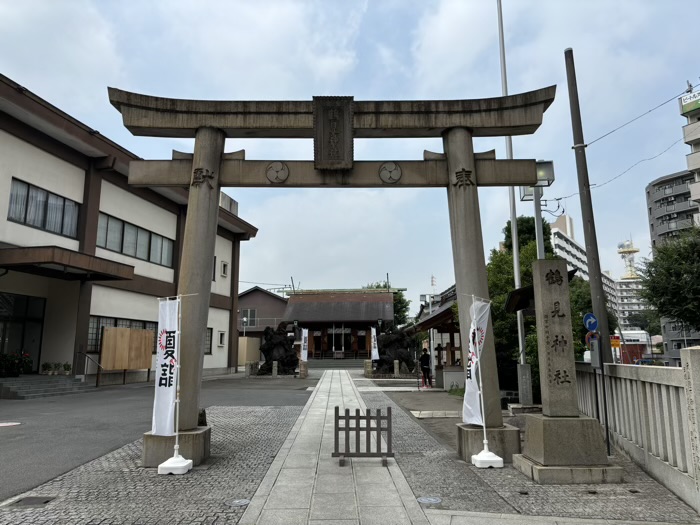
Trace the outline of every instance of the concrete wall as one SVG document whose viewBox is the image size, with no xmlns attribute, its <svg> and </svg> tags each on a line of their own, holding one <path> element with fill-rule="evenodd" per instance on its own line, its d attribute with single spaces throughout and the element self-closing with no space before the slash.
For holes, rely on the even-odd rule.
<svg viewBox="0 0 700 525">
<path fill-rule="evenodd" d="M 220 309 L 210 308 L 207 324 L 207 328 L 212 328 L 212 354 L 204 356 L 204 369 L 215 368 L 226 368 L 228 364 L 228 348 L 226 344 L 222 346 L 218 346 L 218 332 L 225 332 L 225 343 L 228 341 L 229 311 Z"/>
<path fill-rule="evenodd" d="M 231 286 L 232 264 L 231 260 L 232 248 L 232 242 L 217 235 L 215 245 L 216 268 L 214 270 L 215 279 L 212 283 L 212 293 L 226 296 L 230 296 Z M 222 276 L 222 263 L 226 263 L 228 267 L 228 272 L 226 276 Z"/>
<path fill-rule="evenodd" d="M 49 278 L 48 289 L 49 293 L 47 299 L 45 312 L 42 343 L 41 362 L 73 362 L 78 299 L 80 286 L 78 282 L 64 281 Z"/>
<path fill-rule="evenodd" d="M 79 241 L 31 227 L 7 221 L 11 180 L 14 177 L 43 189 L 70 199 L 79 203 L 83 202 L 84 171 L 5 132 L 0 130 L 0 241 L 19 246 L 39 246 L 54 245 L 78 251 Z"/>
</svg>

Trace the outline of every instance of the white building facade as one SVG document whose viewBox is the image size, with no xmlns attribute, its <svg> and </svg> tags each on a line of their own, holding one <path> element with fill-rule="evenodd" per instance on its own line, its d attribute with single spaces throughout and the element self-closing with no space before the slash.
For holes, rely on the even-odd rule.
<svg viewBox="0 0 700 525">
<path fill-rule="evenodd" d="M 158 298 L 176 295 L 188 192 L 171 188 L 156 190 L 130 187 L 127 182 L 128 164 L 137 157 L 7 78 L 0 75 L 0 353 L 29 352 L 36 372 L 42 363 L 70 362 L 76 375 L 94 373 L 99 359 L 102 327 L 111 326 L 157 330 Z M 237 309 L 240 242 L 254 237 L 258 230 L 235 215 L 235 203 L 222 194 L 212 276 L 212 289 L 204 359 L 205 374 L 224 373 L 237 365 Z M 133 378 L 146 376 L 144 371 L 130 373 Z"/>
</svg>

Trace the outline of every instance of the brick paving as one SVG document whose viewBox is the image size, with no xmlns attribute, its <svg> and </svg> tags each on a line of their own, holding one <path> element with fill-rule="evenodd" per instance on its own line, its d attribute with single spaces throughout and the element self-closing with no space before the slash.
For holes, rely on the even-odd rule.
<svg viewBox="0 0 700 525">
<path fill-rule="evenodd" d="M 624 484 L 570 485 L 539 485 L 509 466 L 502 469 L 478 469 L 458 459 L 455 452 L 444 447 L 386 395 L 380 392 L 362 392 L 362 398 L 369 409 L 392 406 L 395 432 L 394 446 L 397 452 L 397 462 L 416 496 L 440 496 L 443 503 L 430 508 L 460 511 L 597 519 L 682 523 L 700 523 L 700 516 L 673 494 L 646 474 L 633 463 L 618 453 L 614 462 L 625 469 Z"/>
<path fill-rule="evenodd" d="M 251 499 L 301 411 L 303 407 L 209 407 L 206 414 L 213 427 L 211 448 L 212 458 L 184 476 L 159 476 L 155 469 L 140 468 L 141 439 L 75 469 L 20 496 L 52 496 L 56 498 L 41 508 L 17 509 L 7 506 L 0 507 L 0 525 L 83 525 L 190 524 L 237 524 L 245 509 L 231 507 L 225 503 L 237 499 Z"/>
</svg>

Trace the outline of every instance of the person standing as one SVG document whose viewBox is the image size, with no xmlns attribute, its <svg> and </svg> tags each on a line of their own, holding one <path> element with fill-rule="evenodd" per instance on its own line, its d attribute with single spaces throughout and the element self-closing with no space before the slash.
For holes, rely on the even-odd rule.
<svg viewBox="0 0 700 525">
<path fill-rule="evenodd" d="M 423 386 L 428 387 L 432 387 L 430 376 L 430 356 L 427 349 L 423 349 L 423 353 L 420 358 L 420 365 L 422 373 L 423 381 Z"/>
</svg>

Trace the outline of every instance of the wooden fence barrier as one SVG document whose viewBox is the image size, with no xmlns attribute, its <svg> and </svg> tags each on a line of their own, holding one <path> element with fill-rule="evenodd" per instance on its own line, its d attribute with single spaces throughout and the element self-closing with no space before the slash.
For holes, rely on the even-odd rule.
<svg viewBox="0 0 700 525">
<path fill-rule="evenodd" d="M 387 407 L 387 415 L 381 415 L 382 409 L 377 409 L 375 414 L 371 415 L 371 409 L 367 409 L 365 415 L 361 414 L 359 409 L 355 409 L 355 415 L 350 415 L 350 410 L 345 408 L 345 414 L 341 416 L 339 407 L 335 406 L 334 440 L 334 451 L 331 457 L 339 457 L 339 466 L 344 466 L 346 457 L 382 457 L 382 466 L 388 466 L 387 457 L 394 457 L 392 446 L 392 420 L 391 407 Z M 386 450 L 382 452 L 382 432 L 386 432 L 386 440 L 387 446 Z M 340 451 L 340 432 L 344 434 L 344 450 Z M 351 450 L 350 432 L 354 432 L 354 449 Z M 373 441 L 377 445 L 372 449 Z M 364 443 L 364 452 L 361 448 Z M 353 421 L 355 426 L 350 426 Z M 386 422 L 386 426 L 381 425 Z"/>
</svg>

